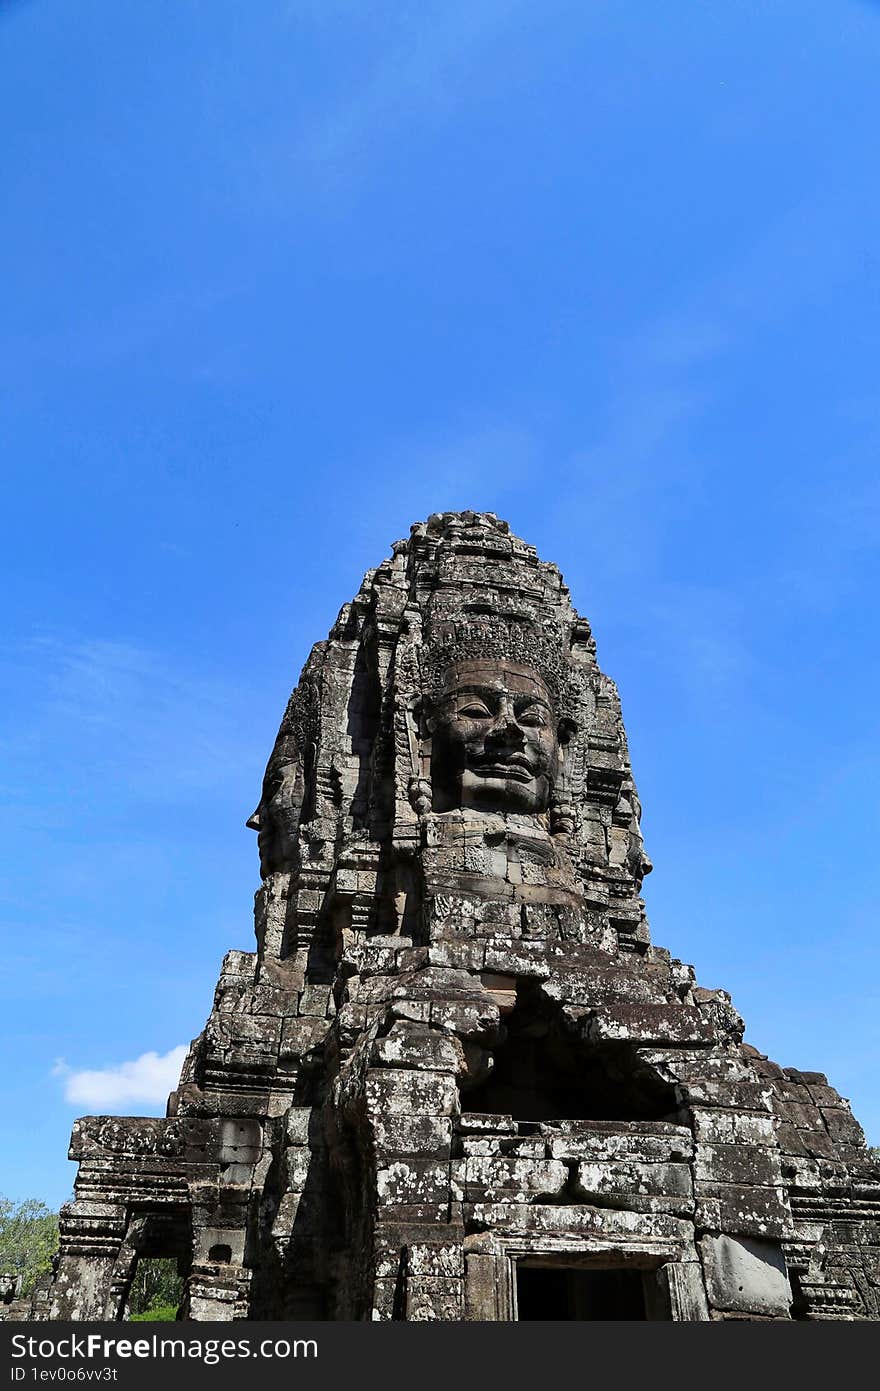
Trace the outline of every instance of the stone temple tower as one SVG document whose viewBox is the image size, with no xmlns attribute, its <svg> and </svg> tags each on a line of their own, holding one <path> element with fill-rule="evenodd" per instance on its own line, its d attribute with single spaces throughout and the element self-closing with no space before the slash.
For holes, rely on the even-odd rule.
<svg viewBox="0 0 880 1391">
<path fill-rule="evenodd" d="M 651 943 L 639 889 L 648 869 L 617 689 L 598 667 L 589 623 L 574 611 L 560 574 L 492 514 L 436 514 L 395 545 L 311 654 L 286 708 L 251 825 L 258 831 L 262 884 L 256 898 L 256 950 L 226 955 L 208 1025 L 194 1042 L 165 1119 L 86 1117 L 75 1124 L 70 1155 L 80 1162 L 75 1201 L 65 1208 L 55 1280 L 35 1301 L 35 1317 L 120 1319 L 138 1258 L 175 1255 L 186 1278 L 184 1319 L 467 1320 L 560 1319 L 875 1319 L 880 1317 L 880 1172 L 847 1105 L 821 1074 L 781 1068 L 742 1042 L 743 1025 L 725 991 L 698 987 L 693 970 Z"/>
</svg>

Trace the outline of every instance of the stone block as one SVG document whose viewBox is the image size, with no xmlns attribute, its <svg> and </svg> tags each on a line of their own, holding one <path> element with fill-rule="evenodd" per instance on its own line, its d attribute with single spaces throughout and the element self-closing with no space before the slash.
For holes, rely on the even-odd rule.
<svg viewBox="0 0 880 1391">
<path fill-rule="evenodd" d="M 441 1242 L 436 1244 L 415 1243 L 408 1247 L 406 1261 L 407 1274 L 419 1277 L 443 1277 L 460 1278 L 464 1272 L 464 1264 L 463 1249 L 460 1243 Z"/>
<path fill-rule="evenodd" d="M 828 1082 L 827 1075 L 813 1071 L 805 1071 L 794 1068 L 785 1068 L 784 1071 L 787 1077 L 803 1085 L 811 1086 L 814 1085 L 827 1085 Z"/>
<path fill-rule="evenodd" d="M 491 1202 L 504 1197 L 512 1201 L 527 1201 L 535 1197 L 551 1197 L 559 1194 L 565 1187 L 569 1176 L 568 1166 L 558 1161 L 474 1156 L 464 1160 L 464 1178 L 466 1194 L 470 1201 Z"/>
<path fill-rule="evenodd" d="M 693 1232 L 692 1220 L 664 1213 L 643 1213 L 603 1206 L 502 1202 L 498 1203 L 475 1203 L 465 1208 L 469 1222 L 475 1227 L 537 1237 L 567 1237 L 575 1240 L 588 1237 L 619 1243 L 657 1243 L 665 1250 L 670 1242 L 691 1243 Z"/>
<path fill-rule="evenodd" d="M 424 1160 L 416 1158 L 397 1159 L 386 1166 L 381 1166 L 377 1169 L 376 1178 L 377 1199 L 380 1205 L 395 1204 L 420 1205 L 430 1203 L 440 1203 L 451 1193 L 450 1164 L 444 1161 Z M 462 1197 L 460 1191 L 455 1196 Z"/>
<path fill-rule="evenodd" d="M 291 1106 L 285 1115 L 285 1131 L 287 1142 L 293 1145 L 303 1145 L 308 1144 L 310 1123 L 312 1112 L 312 1107 L 301 1107 Z"/>
<path fill-rule="evenodd" d="M 809 1130 L 817 1130 L 822 1128 L 822 1114 L 819 1109 L 811 1103 L 806 1104 L 787 1100 L 776 1102 L 775 1109 L 780 1116 L 798 1129 Z"/>
<path fill-rule="evenodd" d="M 484 993 L 481 999 L 447 999 L 432 1004 L 430 1018 L 433 1026 L 448 1032 L 454 1032 L 461 1037 L 490 1044 L 496 1041 L 500 1033 L 501 1017 L 497 1003 L 488 995 Z"/>
<path fill-rule="evenodd" d="M 258 1045 L 261 1051 L 277 1052 L 278 1044 L 281 1033 L 281 1019 L 273 1016 L 259 1016 L 240 1014 L 216 1014 L 212 1026 L 219 1045 L 225 1048 L 248 1044 Z"/>
<path fill-rule="evenodd" d="M 493 1133 L 515 1134 L 518 1126 L 511 1116 L 496 1114 L 485 1114 L 466 1110 L 461 1113 L 457 1129 L 463 1134 L 480 1134 Z"/>
<path fill-rule="evenodd" d="M 503 943 L 493 938 L 487 944 L 485 950 L 485 970 L 517 978 L 545 980 L 549 975 L 551 967 L 547 958 L 546 946 L 542 943 L 533 943 L 525 941 L 511 941 Z"/>
<path fill-rule="evenodd" d="M 467 970 L 429 966 L 415 973 L 405 982 L 395 989 L 395 994 L 409 998 L 429 998 L 433 1000 L 480 999 L 483 993 L 479 982 Z"/>
<path fill-rule="evenodd" d="M 255 1163 L 260 1156 L 263 1146 L 263 1131 L 259 1122 L 242 1118 L 219 1121 L 216 1126 L 214 1143 L 212 1147 L 212 1154 L 222 1163 Z"/>
<path fill-rule="evenodd" d="M 325 985 L 320 986 L 306 985 L 302 990 L 299 1000 L 298 1013 L 303 1016 L 314 1016 L 322 1019 L 334 1013 L 333 998 L 331 988 Z"/>
<path fill-rule="evenodd" d="M 771 1115 L 746 1111 L 726 1110 L 695 1107 L 692 1112 L 695 1138 L 701 1144 L 742 1144 L 772 1148 L 777 1144 L 776 1123 Z"/>
<path fill-rule="evenodd" d="M 321 1047 L 328 1032 L 329 1022 L 323 1017 L 306 1016 L 284 1019 L 280 1051 L 280 1059 L 285 1060 L 297 1060 Z"/>
<path fill-rule="evenodd" d="M 237 950 L 230 950 L 224 955 L 221 967 L 220 977 L 221 981 L 228 977 L 239 977 L 249 980 L 253 980 L 257 962 L 257 953 Z"/>
<path fill-rule="evenodd" d="M 646 1290 L 647 1302 L 655 1307 L 659 1318 L 671 1318 L 675 1321 L 708 1321 L 710 1317 L 702 1271 L 697 1261 L 673 1261 L 660 1266 L 654 1274 L 656 1293 L 655 1299 L 651 1300 L 649 1290 Z"/>
<path fill-rule="evenodd" d="M 499 1321 L 506 1317 L 507 1311 L 503 1308 L 501 1294 L 501 1282 L 498 1269 L 498 1257 L 490 1254 L 474 1253 L 466 1255 L 465 1305 L 464 1318 L 469 1321 Z"/>
<path fill-rule="evenodd" d="M 458 1111 L 458 1090 L 453 1078 L 441 1073 L 384 1068 L 371 1071 L 366 1078 L 365 1089 L 368 1111 L 375 1115 L 406 1114 L 449 1116 Z"/>
<path fill-rule="evenodd" d="M 288 1191 L 295 1192 L 301 1192 L 305 1189 L 311 1165 L 314 1157 L 311 1150 L 304 1146 L 291 1146 L 284 1152 L 283 1166 L 284 1178 Z"/>
<path fill-rule="evenodd" d="M 371 1051 L 371 1061 L 376 1065 L 456 1073 L 462 1064 L 461 1045 L 448 1035 L 438 1032 L 417 1032 L 404 1026 L 395 1026 L 388 1035 L 375 1041 Z"/>
<path fill-rule="evenodd" d="M 429 1000 L 410 1000 L 405 999 L 393 999 L 388 1006 L 388 1013 L 391 1018 L 429 1024 L 431 1013 L 431 1004 Z"/>
<path fill-rule="evenodd" d="M 696 1191 L 697 1200 L 696 1217 L 699 1224 L 711 1231 L 723 1231 L 739 1235 L 778 1238 L 789 1236 L 792 1230 L 791 1212 L 782 1188 L 750 1187 L 741 1185 L 699 1184 Z"/>
<path fill-rule="evenodd" d="M 443 1197 L 423 1202 L 409 1202 L 403 1201 L 380 1204 L 375 1209 L 375 1227 L 377 1243 L 381 1242 L 384 1235 L 392 1233 L 395 1240 L 405 1244 L 417 1239 L 416 1232 L 426 1235 L 426 1228 L 430 1230 L 430 1235 L 435 1236 L 442 1229 L 448 1229 L 451 1205 L 448 1190 Z"/>
<path fill-rule="evenodd" d="M 779 1318 L 788 1318 L 792 1299 L 790 1283 L 782 1250 L 777 1243 L 753 1238 L 721 1234 L 704 1236 L 699 1243 L 709 1301 L 714 1309 Z"/>
<path fill-rule="evenodd" d="M 478 973 L 483 967 L 485 959 L 485 946 L 483 942 L 457 938 L 444 938 L 432 942 L 427 949 L 427 961 L 431 965 L 459 968 Z"/>
<path fill-rule="evenodd" d="M 692 1044 L 710 1044 L 716 1040 L 716 1031 L 698 1010 L 680 1005 L 614 1003 L 590 1020 L 588 1037 L 597 1041 L 620 1041 L 646 1044 L 674 1042 L 681 1045 Z"/>
<path fill-rule="evenodd" d="M 770 1113 L 774 1110 L 771 1084 L 739 1080 L 705 1079 L 694 1077 L 678 1086 L 684 1101 L 704 1107 L 720 1107 L 742 1111 L 753 1111 Z"/>
<path fill-rule="evenodd" d="M 669 991 L 653 975 L 610 965 L 607 958 L 602 962 L 560 969 L 561 963 L 554 961 L 552 974 L 543 987 L 543 993 L 551 1000 L 606 1011 L 612 1016 L 626 1005 L 668 1005 Z"/>
<path fill-rule="evenodd" d="M 534 1160 L 547 1158 L 547 1142 L 542 1136 L 530 1137 L 496 1135 L 487 1135 L 463 1136 L 460 1142 L 462 1154 L 466 1157 L 480 1157 L 503 1156 Z M 553 1158 L 565 1157 L 553 1155 Z"/>
<path fill-rule="evenodd" d="M 587 1132 L 550 1138 L 548 1152 L 551 1158 L 564 1160 L 605 1161 L 639 1161 L 650 1165 L 691 1159 L 694 1143 L 689 1133 L 674 1137 L 626 1133 L 591 1133 Z"/>
<path fill-rule="evenodd" d="M 863 1129 L 848 1109 L 822 1107 L 821 1115 L 830 1137 L 835 1144 L 846 1144 L 858 1146 L 864 1144 L 865 1139 Z"/>
<path fill-rule="evenodd" d="M 391 1321 L 398 1317 L 398 1289 L 399 1285 L 398 1277 L 376 1278 L 373 1283 L 373 1296 L 370 1314 L 371 1321 Z"/>
<path fill-rule="evenodd" d="M 373 1123 L 374 1144 L 378 1155 L 417 1155 L 425 1157 L 449 1157 L 452 1134 L 452 1121 L 447 1117 L 430 1115 L 388 1114 L 376 1118 Z"/>
<path fill-rule="evenodd" d="M 757 1085 L 760 1081 L 754 1069 L 744 1060 L 739 1050 L 706 1050 L 702 1048 L 664 1048 L 660 1046 L 644 1050 L 642 1055 L 647 1063 L 657 1069 L 661 1075 L 675 1081 L 700 1084 L 708 1082 L 749 1083 Z M 768 1079 L 760 1083 L 761 1089 L 769 1095 L 773 1090 L 772 1083 Z"/>
<path fill-rule="evenodd" d="M 726 1183 L 764 1187 L 777 1186 L 782 1182 L 778 1152 L 767 1148 L 745 1144 L 697 1144 L 694 1162 L 694 1175 L 698 1183 Z"/>
<path fill-rule="evenodd" d="M 689 1197 L 692 1192 L 690 1165 L 682 1163 L 653 1164 L 616 1160 L 612 1162 L 581 1162 L 577 1164 L 576 1188 L 585 1197 L 610 1195 L 621 1196 L 636 1194 Z"/>
<path fill-rule="evenodd" d="M 261 984 L 249 990 L 241 1001 L 254 1016 L 285 1016 L 296 1011 L 296 993 L 289 990 L 269 985 Z"/>
<path fill-rule="evenodd" d="M 412 1321 L 461 1321 L 463 1309 L 463 1283 L 462 1279 L 418 1277 L 406 1280 L 406 1319 Z"/>
</svg>

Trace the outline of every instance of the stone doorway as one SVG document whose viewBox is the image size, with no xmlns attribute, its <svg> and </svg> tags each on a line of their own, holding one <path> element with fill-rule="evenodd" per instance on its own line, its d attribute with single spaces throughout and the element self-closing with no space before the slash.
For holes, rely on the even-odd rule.
<svg viewBox="0 0 880 1391">
<path fill-rule="evenodd" d="M 618 1268 L 606 1269 L 589 1269 L 556 1265 L 541 1265 L 520 1261 L 516 1265 L 516 1318 L 521 1321 L 591 1321 L 638 1321 L 647 1319 L 643 1275 L 640 1270 Z"/>
</svg>

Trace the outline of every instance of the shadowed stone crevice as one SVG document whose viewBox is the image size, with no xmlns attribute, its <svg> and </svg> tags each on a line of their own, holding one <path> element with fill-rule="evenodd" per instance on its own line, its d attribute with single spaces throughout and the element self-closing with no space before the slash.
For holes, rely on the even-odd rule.
<svg viewBox="0 0 880 1391">
<path fill-rule="evenodd" d="M 545 1121 L 555 1119 L 636 1120 L 678 1120 L 679 1109 L 675 1088 L 651 1070 L 628 1043 L 588 1043 L 578 1028 L 533 992 L 519 994 L 517 1005 L 505 1021 L 505 1039 L 491 1052 L 491 1069 L 482 1084 L 463 1091 L 462 1102 L 469 1111 L 508 1114 L 518 1121 Z"/>
</svg>

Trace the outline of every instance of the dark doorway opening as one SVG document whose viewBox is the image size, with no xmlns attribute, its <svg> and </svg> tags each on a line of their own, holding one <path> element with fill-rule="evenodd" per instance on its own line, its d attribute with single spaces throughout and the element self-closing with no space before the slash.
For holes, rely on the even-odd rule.
<svg viewBox="0 0 880 1391">
<path fill-rule="evenodd" d="M 637 1270 L 615 1269 L 581 1269 L 556 1266 L 531 1266 L 518 1263 L 516 1275 L 518 1320 L 564 1321 L 591 1320 L 597 1321 L 646 1320 L 646 1314 L 642 1273 Z"/>
</svg>

